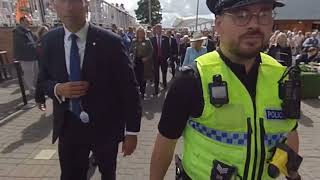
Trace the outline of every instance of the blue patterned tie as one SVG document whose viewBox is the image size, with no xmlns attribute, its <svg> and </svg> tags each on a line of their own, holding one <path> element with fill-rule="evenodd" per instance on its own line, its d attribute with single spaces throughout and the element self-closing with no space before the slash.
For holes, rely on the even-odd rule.
<svg viewBox="0 0 320 180">
<path fill-rule="evenodd" d="M 81 77 L 80 57 L 79 52 L 79 51 L 76 40 L 78 39 L 77 35 L 73 34 L 70 35 L 70 36 L 72 40 L 70 55 L 70 77 L 69 75 L 70 81 L 80 81 Z M 74 98 L 72 99 L 71 100 L 71 105 L 72 111 L 78 118 L 80 115 L 81 108 L 80 105 L 80 98 Z"/>
</svg>

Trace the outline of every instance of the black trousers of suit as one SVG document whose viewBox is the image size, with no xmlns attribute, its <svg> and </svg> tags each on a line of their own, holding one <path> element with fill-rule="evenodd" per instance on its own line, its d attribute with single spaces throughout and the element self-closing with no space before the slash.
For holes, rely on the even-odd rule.
<svg viewBox="0 0 320 180">
<path fill-rule="evenodd" d="M 160 82 L 159 68 L 161 68 L 163 84 L 165 88 L 167 85 L 167 75 L 168 63 L 166 59 L 164 58 L 158 59 L 160 58 L 156 58 L 154 64 L 154 69 L 155 85 L 155 94 L 158 94 L 159 92 L 159 80 Z"/>
<path fill-rule="evenodd" d="M 172 72 L 172 76 L 175 77 L 176 65 L 176 63 L 178 67 L 179 65 L 179 59 L 177 58 L 171 57 L 169 63 L 170 61 L 170 65 Z"/>
<path fill-rule="evenodd" d="M 36 87 L 35 92 L 35 102 L 38 103 L 43 103 L 43 105 L 46 101 L 45 94 L 45 90 L 44 92 L 43 86 L 42 88 L 39 81 L 39 77 L 37 77 Z M 39 65 L 39 62 L 38 63 Z"/>
<path fill-rule="evenodd" d="M 76 118 L 71 112 L 67 112 L 64 125 L 62 134 L 59 137 L 59 141 L 58 148 L 60 164 L 61 172 L 61 180 L 87 180 L 87 174 L 89 166 L 89 155 L 91 150 L 94 155 L 98 165 L 102 180 L 116 180 L 116 167 L 118 148 L 118 142 L 105 142 L 100 144 L 92 143 L 92 131 L 90 123 L 86 124 L 82 123 L 80 119 Z"/>
<path fill-rule="evenodd" d="M 134 69 L 136 77 L 137 80 L 140 88 L 140 92 L 142 96 L 145 94 L 146 86 L 146 80 L 144 78 L 144 65 L 141 58 L 136 57 L 135 60 L 135 67 Z"/>
<path fill-rule="evenodd" d="M 38 82 L 37 82 L 36 86 L 35 95 L 35 102 L 38 103 L 45 103 L 46 101 L 45 97 L 45 93 L 41 86 L 40 86 Z"/>
</svg>

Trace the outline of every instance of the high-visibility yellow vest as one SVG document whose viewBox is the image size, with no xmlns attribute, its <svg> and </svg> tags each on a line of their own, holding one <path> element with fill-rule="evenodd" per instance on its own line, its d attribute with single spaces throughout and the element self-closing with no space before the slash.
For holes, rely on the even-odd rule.
<svg viewBox="0 0 320 180">
<path fill-rule="evenodd" d="M 213 51 L 196 59 L 197 65 L 201 80 L 204 102 L 204 108 L 201 117 L 197 118 L 191 118 L 188 122 L 183 135 L 184 139 L 184 146 L 182 163 L 188 176 L 195 180 L 209 180 L 214 159 L 237 168 L 237 175 L 234 179 L 253 179 L 258 180 L 273 179 L 267 174 L 268 162 L 272 157 L 272 148 L 279 142 L 285 141 L 288 134 L 295 128 L 297 121 L 290 119 L 284 119 L 281 110 L 281 100 L 279 97 L 278 82 L 285 70 L 278 62 L 268 55 L 261 53 L 261 63 L 258 72 L 255 103 L 253 102 L 246 88 L 232 71 L 224 62 L 216 51 Z M 219 108 L 213 106 L 210 102 L 209 84 L 212 83 L 212 77 L 218 74 L 222 75 L 222 80 L 227 82 L 228 86 L 229 103 Z"/>
</svg>

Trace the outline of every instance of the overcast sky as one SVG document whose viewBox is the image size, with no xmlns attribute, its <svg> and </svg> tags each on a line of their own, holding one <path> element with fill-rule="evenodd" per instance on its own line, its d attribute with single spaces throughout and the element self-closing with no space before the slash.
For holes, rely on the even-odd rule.
<svg viewBox="0 0 320 180">
<path fill-rule="evenodd" d="M 197 0 L 160 0 L 161 5 L 163 14 L 163 22 L 162 22 L 164 26 L 171 26 L 174 20 L 178 17 L 195 16 L 196 14 Z M 123 3 L 126 9 L 128 9 L 131 14 L 135 15 L 134 13 L 134 9 L 137 9 L 137 4 L 138 0 L 106 0 L 107 2 L 120 4 Z M 199 0 L 199 14 L 205 15 L 207 14 L 211 14 L 206 5 L 206 0 Z"/>
</svg>

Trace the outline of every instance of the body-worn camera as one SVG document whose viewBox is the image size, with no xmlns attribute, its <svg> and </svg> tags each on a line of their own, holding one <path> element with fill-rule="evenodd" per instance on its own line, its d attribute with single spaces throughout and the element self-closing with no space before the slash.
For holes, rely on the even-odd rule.
<svg viewBox="0 0 320 180">
<path fill-rule="evenodd" d="M 279 96 L 282 101 L 283 101 L 281 105 L 282 107 L 283 114 L 285 118 L 298 119 L 300 118 L 300 114 L 301 94 L 301 80 L 300 75 L 301 71 L 297 64 L 287 69 L 279 81 Z M 287 77 L 288 75 L 288 80 L 283 80 Z"/>
<path fill-rule="evenodd" d="M 224 105 L 229 103 L 228 93 L 227 82 L 223 81 L 222 82 L 222 78 L 220 74 L 213 76 L 213 82 L 209 84 L 210 100 L 211 104 L 212 104 L 216 107 L 221 107 Z"/>
</svg>

